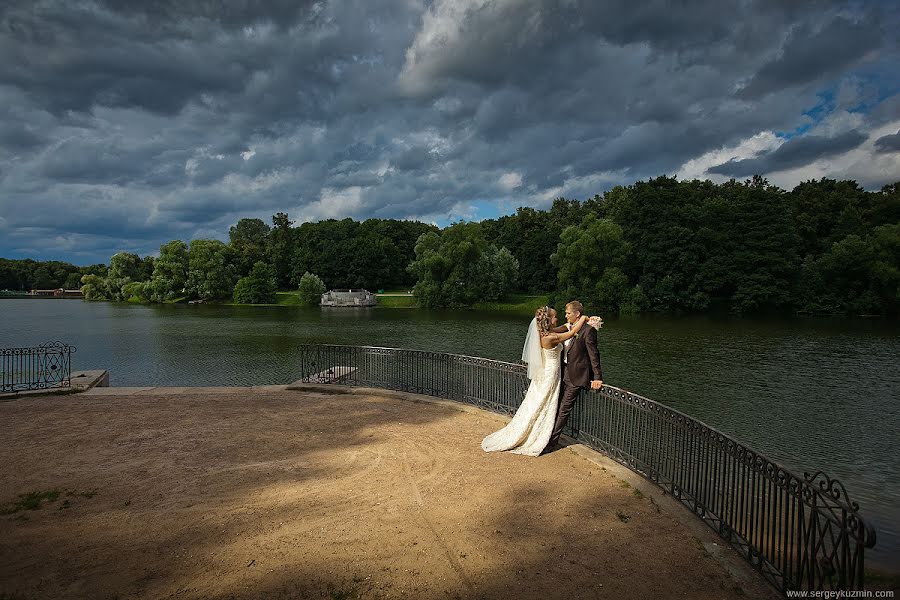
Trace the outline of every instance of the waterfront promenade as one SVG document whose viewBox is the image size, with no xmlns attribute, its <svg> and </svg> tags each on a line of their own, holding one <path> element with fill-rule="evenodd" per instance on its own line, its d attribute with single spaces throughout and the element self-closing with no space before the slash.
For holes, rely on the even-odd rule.
<svg viewBox="0 0 900 600">
<path fill-rule="evenodd" d="M 347 597 L 380 598 L 670 598 L 774 598 L 779 596 L 732 550 L 686 509 L 625 468 L 578 444 L 539 458 L 481 452 L 481 438 L 503 425 L 505 418 L 467 406 L 410 395 L 365 389 L 342 395 L 264 385 L 251 388 L 97 388 L 79 395 L 33 398 L 0 403 L 0 443 L 6 457 L 0 466 L 0 487 L 8 513 L 0 517 L 0 597 L 243 598 Z M 19 493 L 60 491 L 37 510 L 13 510 Z"/>
</svg>

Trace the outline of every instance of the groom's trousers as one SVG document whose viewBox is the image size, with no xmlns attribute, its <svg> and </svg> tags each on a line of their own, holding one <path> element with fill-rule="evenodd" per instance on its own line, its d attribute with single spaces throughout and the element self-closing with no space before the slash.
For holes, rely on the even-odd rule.
<svg viewBox="0 0 900 600">
<path fill-rule="evenodd" d="M 548 448 L 558 444 L 561 435 L 570 414 L 582 390 L 580 386 L 572 385 L 562 382 L 561 387 L 556 420 L 552 434 L 548 443 Z"/>
</svg>

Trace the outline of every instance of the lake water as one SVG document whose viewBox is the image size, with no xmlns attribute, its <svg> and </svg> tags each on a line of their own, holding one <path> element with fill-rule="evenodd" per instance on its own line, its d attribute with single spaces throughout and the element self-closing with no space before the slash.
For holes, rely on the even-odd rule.
<svg viewBox="0 0 900 600">
<path fill-rule="evenodd" d="M 606 381 L 683 411 L 753 447 L 800 475 L 820 469 L 840 480 L 878 531 L 878 543 L 871 557 L 878 566 L 900 572 L 900 463 L 896 447 L 900 436 L 900 323 L 882 320 L 848 319 L 769 319 L 642 317 L 616 320 L 608 319 L 598 338 Z M 30 346 L 56 339 L 77 346 L 73 369 L 108 368 L 113 386 L 167 385 L 174 386 L 280 384 L 296 381 L 296 347 L 304 342 L 402 347 L 518 361 L 530 317 L 503 313 L 385 309 L 304 309 L 295 307 L 153 306 L 85 302 L 77 300 L 0 299 L 0 347 Z"/>
</svg>

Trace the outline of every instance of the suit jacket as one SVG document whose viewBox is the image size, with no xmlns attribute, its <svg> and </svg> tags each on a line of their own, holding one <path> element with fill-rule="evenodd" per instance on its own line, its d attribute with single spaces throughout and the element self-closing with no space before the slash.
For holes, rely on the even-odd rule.
<svg viewBox="0 0 900 600">
<path fill-rule="evenodd" d="M 603 379 L 598 347 L 597 346 L 597 331 L 585 323 L 578 335 L 571 343 L 567 352 L 567 360 L 564 364 L 563 373 L 563 383 L 577 387 L 588 388 L 591 381 Z"/>
</svg>

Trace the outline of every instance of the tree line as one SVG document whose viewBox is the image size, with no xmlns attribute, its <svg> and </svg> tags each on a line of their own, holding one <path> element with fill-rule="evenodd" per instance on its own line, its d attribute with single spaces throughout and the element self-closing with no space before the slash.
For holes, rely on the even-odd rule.
<svg viewBox="0 0 900 600">
<path fill-rule="evenodd" d="M 441 229 L 425 223 L 382 219 L 324 221 L 295 225 L 284 212 L 275 214 L 270 225 L 259 219 L 242 219 L 229 230 L 229 243 L 214 240 L 172 241 L 161 246 L 158 258 L 119 252 L 106 264 L 80 268 L 65 263 L 0 260 L 0 288 L 68 287 L 79 282 L 87 298 L 159 302 L 183 299 L 229 299 L 248 303 L 273 302 L 276 289 L 302 289 L 311 303 L 323 288 L 412 289 L 421 307 L 467 307 L 477 302 L 502 300 L 512 292 L 550 294 L 552 302 L 577 297 L 592 310 L 610 313 L 730 311 L 734 313 L 879 314 L 896 316 L 900 294 L 900 181 L 875 192 L 864 191 L 855 181 L 811 180 L 785 192 L 758 176 L 743 182 L 682 181 L 663 176 L 610 190 L 585 201 L 558 198 L 547 211 L 520 207 L 515 214 L 473 223 L 459 222 Z"/>
</svg>

